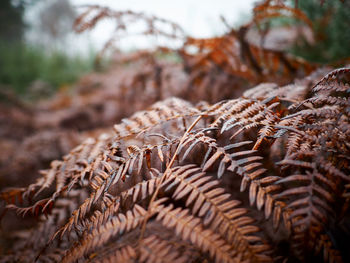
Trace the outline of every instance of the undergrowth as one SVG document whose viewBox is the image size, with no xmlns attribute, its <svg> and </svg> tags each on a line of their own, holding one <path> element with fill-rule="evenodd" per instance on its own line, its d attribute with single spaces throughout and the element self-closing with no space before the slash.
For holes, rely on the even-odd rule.
<svg viewBox="0 0 350 263">
<path fill-rule="evenodd" d="M 92 85 L 72 100 L 72 106 L 64 110 L 71 118 L 59 125 L 89 125 L 102 116 L 117 114 L 112 102 L 119 105 L 118 113 L 125 112 L 125 116 L 113 126 L 85 140 L 61 158 L 52 161 L 47 169 L 43 170 L 34 182 L 25 187 L 13 187 L 0 192 L 2 216 L 14 219 L 13 213 L 36 221 L 27 228 L 21 225 L 16 232 L 3 230 L 6 247 L 1 258 L 3 262 L 306 262 L 348 262 L 350 258 L 348 247 L 349 239 L 350 157 L 350 68 L 323 68 L 282 51 L 269 49 L 250 42 L 246 39 L 247 32 L 268 19 L 281 16 L 294 17 L 310 28 L 313 22 L 299 9 L 292 8 L 281 1 L 266 0 L 255 6 L 253 20 L 237 29 L 229 28 L 227 33 L 216 38 L 200 39 L 184 36 L 178 26 L 166 20 L 129 11 L 119 12 L 98 6 L 86 6 L 74 25 L 79 32 L 91 29 L 101 20 L 114 18 L 117 24 L 115 36 L 127 29 L 128 21 L 138 19 L 149 27 L 146 33 L 184 40 L 183 45 L 178 51 L 163 48 L 153 51 L 142 51 L 118 59 L 121 64 L 130 66 L 118 68 L 113 74 L 120 74 L 115 90 L 99 89 Z M 159 52 L 181 55 L 182 64 L 173 64 L 158 60 Z M 171 32 L 161 31 L 157 23 L 170 24 Z M 64 100 L 57 103 L 57 107 L 67 107 Z M 42 115 L 38 120 L 47 125 Z M 106 48 L 113 44 L 113 36 Z M 175 98 L 174 94 L 187 99 Z"/>
<path fill-rule="evenodd" d="M 0 84 L 2 89 L 11 89 L 20 96 L 24 96 L 31 93 L 30 87 L 34 85 L 35 81 L 43 81 L 46 85 L 46 90 L 42 91 L 51 94 L 52 94 L 64 85 L 70 85 L 76 82 L 81 75 L 92 71 L 94 68 L 93 54 L 84 57 L 80 56 L 71 56 L 61 51 L 56 51 L 48 52 L 44 48 L 24 43 L 10 44 L 0 43 Z"/>
</svg>

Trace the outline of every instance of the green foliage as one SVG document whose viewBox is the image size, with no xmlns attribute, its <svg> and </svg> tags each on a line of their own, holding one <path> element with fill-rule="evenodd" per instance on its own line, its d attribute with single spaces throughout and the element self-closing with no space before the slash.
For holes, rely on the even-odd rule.
<svg viewBox="0 0 350 263">
<path fill-rule="evenodd" d="M 35 81 L 39 80 L 47 84 L 47 90 L 45 92 L 50 93 L 62 86 L 74 83 L 81 74 L 91 71 L 93 68 L 93 54 L 83 57 L 76 55 L 70 56 L 61 51 L 56 51 L 49 53 L 44 49 L 40 47 L 36 47 L 26 44 L 17 44 L 13 45 L 5 44 L 0 44 L 0 86 L 5 86 L 10 88 L 20 95 L 28 95 L 30 85 Z"/>
<path fill-rule="evenodd" d="M 298 7 L 307 14 L 308 17 L 314 22 L 315 42 L 314 44 L 309 44 L 300 38 L 291 51 L 295 54 L 301 56 L 310 61 L 322 63 L 332 62 L 346 58 L 350 56 L 350 1 L 325 1 L 322 5 L 319 0 L 304 0 L 298 2 Z"/>
</svg>

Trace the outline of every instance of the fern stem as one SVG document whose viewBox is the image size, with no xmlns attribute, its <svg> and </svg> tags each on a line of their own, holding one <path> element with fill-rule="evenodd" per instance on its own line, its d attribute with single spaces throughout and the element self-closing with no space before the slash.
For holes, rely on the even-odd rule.
<svg viewBox="0 0 350 263">
<path fill-rule="evenodd" d="M 142 225 L 141 231 L 139 239 L 139 244 L 141 243 L 143 238 L 146 227 L 147 222 L 151 213 L 153 203 L 155 200 L 158 194 L 160 187 L 164 181 L 170 171 L 173 164 L 179 151 L 180 147 L 186 139 L 186 138 L 189 133 L 201 119 L 202 119 L 203 115 L 199 115 L 193 122 L 183 135 L 178 145 L 174 154 L 165 171 L 161 177 L 159 184 L 158 184 L 154 193 L 149 203 L 147 213 L 145 217 L 145 219 Z"/>
</svg>

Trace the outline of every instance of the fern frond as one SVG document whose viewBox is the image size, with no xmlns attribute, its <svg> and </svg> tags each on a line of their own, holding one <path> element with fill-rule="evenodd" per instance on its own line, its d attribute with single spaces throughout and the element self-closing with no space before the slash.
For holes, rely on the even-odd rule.
<svg viewBox="0 0 350 263">
<path fill-rule="evenodd" d="M 199 218 L 196 218 L 188 214 L 190 212 L 187 210 L 183 210 L 180 208 L 173 209 L 173 205 L 166 206 L 160 205 L 155 207 L 155 208 L 158 213 L 156 220 L 161 221 L 162 225 L 166 227 L 171 229 L 175 228 L 176 234 L 184 240 L 188 240 L 202 251 L 204 252 L 209 252 L 210 256 L 216 260 L 216 262 L 239 262 L 239 259 L 235 259 L 231 253 L 229 245 L 222 239 L 210 229 L 205 229 L 202 225 Z"/>
<path fill-rule="evenodd" d="M 121 202 L 123 207 L 128 207 L 128 205 L 126 204 L 132 203 L 136 203 L 147 198 L 151 197 L 153 193 L 154 193 L 156 188 L 159 184 L 160 183 L 160 179 L 161 178 L 157 177 L 146 181 L 141 182 L 121 193 Z"/>
<path fill-rule="evenodd" d="M 152 235 L 142 240 L 141 239 L 140 255 L 139 262 L 151 263 L 156 262 L 156 263 L 169 262 L 177 262 L 182 263 L 189 262 L 187 255 L 182 255 L 180 251 L 175 248 L 171 243 L 166 240 L 164 240 L 155 235 Z"/>
<path fill-rule="evenodd" d="M 123 233 L 128 232 L 135 228 L 142 223 L 147 212 L 141 207 L 136 204 L 133 209 L 128 211 L 125 215 L 121 213 L 111 219 L 103 225 L 100 225 L 97 229 L 93 229 L 91 233 L 82 238 L 81 242 L 76 245 L 70 249 L 62 260 L 62 262 L 74 262 L 78 259 L 86 255 L 92 251 L 102 246 L 109 240 L 114 237 Z"/>
<path fill-rule="evenodd" d="M 131 246 L 127 245 L 117 249 L 115 249 L 108 253 L 98 254 L 96 254 L 92 253 L 89 258 L 90 258 L 89 262 L 100 263 L 109 263 L 118 262 L 133 263 L 136 261 L 137 257 L 136 251 Z"/>
<path fill-rule="evenodd" d="M 328 162 L 322 159 L 320 152 L 310 152 L 306 158 L 318 159 L 318 162 L 302 161 L 298 161 L 299 156 L 296 153 L 290 156 L 295 159 L 281 161 L 281 165 L 293 170 L 299 171 L 303 174 L 292 174 L 285 177 L 275 183 L 284 185 L 287 189 L 278 194 L 277 198 L 287 199 L 288 204 L 287 208 L 292 210 L 290 213 L 290 218 L 293 229 L 294 249 L 300 253 L 300 257 L 304 258 L 308 250 L 312 251 L 316 249 L 318 236 L 326 230 L 332 220 L 336 220 L 337 211 L 345 201 L 342 196 L 345 189 L 345 184 L 349 182 L 350 178 L 344 174 Z M 328 256 L 325 255 L 325 260 L 328 260 Z M 325 249 L 328 249 L 329 245 L 326 245 Z"/>
<path fill-rule="evenodd" d="M 115 133 L 118 140 L 142 133 L 150 129 L 169 121 L 181 118 L 197 116 L 201 113 L 199 111 L 188 103 L 180 99 L 172 98 L 162 102 L 156 103 L 148 110 L 135 113 L 134 115 L 127 119 L 123 119 L 121 124 L 114 126 Z"/>
<path fill-rule="evenodd" d="M 61 160 L 51 163 L 51 168 L 41 173 L 41 178 L 25 189 L 10 189 L 0 194 L 0 198 L 6 201 L 7 207 L 23 214 L 39 215 L 40 221 L 34 226 L 32 234 L 21 237 L 13 248 L 13 256 L 3 258 L 23 261 L 23 257 L 16 255 L 19 250 L 27 257 L 29 248 L 39 251 L 38 260 L 110 262 L 123 260 L 133 262 L 156 262 L 163 259 L 184 262 L 210 261 L 223 262 L 269 262 L 286 257 L 302 261 L 318 259 L 331 262 L 340 262 L 345 259 L 342 240 L 338 240 L 337 225 L 347 221 L 349 216 L 350 154 L 350 138 L 348 69 L 343 69 L 330 74 L 310 88 L 316 77 L 294 86 L 271 87 L 272 94 L 261 92 L 248 92 L 245 97 L 195 107 L 183 100 L 171 99 L 155 104 L 147 110 L 135 114 L 115 126 L 114 134 L 103 135 L 97 139 L 89 139 L 74 149 Z M 250 52 L 257 65 L 255 74 L 268 58 L 258 57 L 251 48 Z M 218 45 L 216 40 L 204 43 L 203 49 Z M 227 65 L 224 58 L 216 57 L 216 61 Z M 205 58 L 200 62 L 209 67 L 210 61 Z M 292 92 L 280 97 L 281 90 Z M 269 244 L 276 245 L 272 252 Z M 34 261 L 33 255 L 27 261 Z M 342 238 L 348 235 L 341 233 Z"/>
<path fill-rule="evenodd" d="M 341 252 L 336 249 L 335 249 L 332 242 L 330 237 L 326 234 L 322 234 L 318 239 L 316 247 L 316 253 L 321 253 L 319 252 L 323 251 L 323 257 L 325 261 L 329 262 L 340 263 L 344 262 L 340 253 Z"/>
<path fill-rule="evenodd" d="M 203 225 L 208 226 L 214 231 L 218 231 L 223 238 L 225 238 L 236 252 L 238 258 L 248 259 L 259 261 L 262 259 L 270 260 L 264 253 L 270 248 L 266 245 L 256 244 L 262 240 L 257 236 L 253 234 L 260 230 L 252 224 L 254 220 L 252 218 L 245 216 L 247 210 L 240 208 L 236 208 L 239 202 L 235 200 L 230 200 L 230 195 L 222 188 L 218 187 L 219 181 L 214 180 L 200 169 L 192 165 L 174 168 L 170 177 L 163 183 L 166 187 L 165 191 L 173 190 L 172 200 L 184 199 L 186 202 L 185 206 L 191 209 L 192 214 L 203 219 Z"/>
</svg>

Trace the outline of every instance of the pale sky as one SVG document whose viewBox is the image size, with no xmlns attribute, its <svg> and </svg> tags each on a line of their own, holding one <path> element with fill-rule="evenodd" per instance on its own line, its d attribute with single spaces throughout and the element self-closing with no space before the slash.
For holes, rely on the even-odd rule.
<svg viewBox="0 0 350 263">
<path fill-rule="evenodd" d="M 188 35 L 195 37 L 210 37 L 224 33 L 226 29 L 219 17 L 224 16 L 227 21 L 232 25 L 237 25 L 238 23 L 248 21 L 250 17 L 253 4 L 257 0 L 175 0 L 171 1 L 161 0 L 126 0 L 122 1 L 112 0 L 71 0 L 72 5 L 98 4 L 102 6 L 106 6 L 116 10 L 131 10 L 137 12 L 143 12 L 150 15 L 153 15 L 173 21 L 180 25 Z M 106 20 L 99 23 L 95 29 L 78 37 L 73 36 L 71 49 L 81 51 L 86 50 L 90 44 L 96 49 L 100 49 L 109 38 L 114 27 L 114 23 Z M 128 50 L 128 49 L 147 48 L 160 43 L 154 38 L 146 38 L 127 38 L 120 43 L 120 48 Z M 170 45 L 173 43 L 165 43 Z"/>
</svg>

